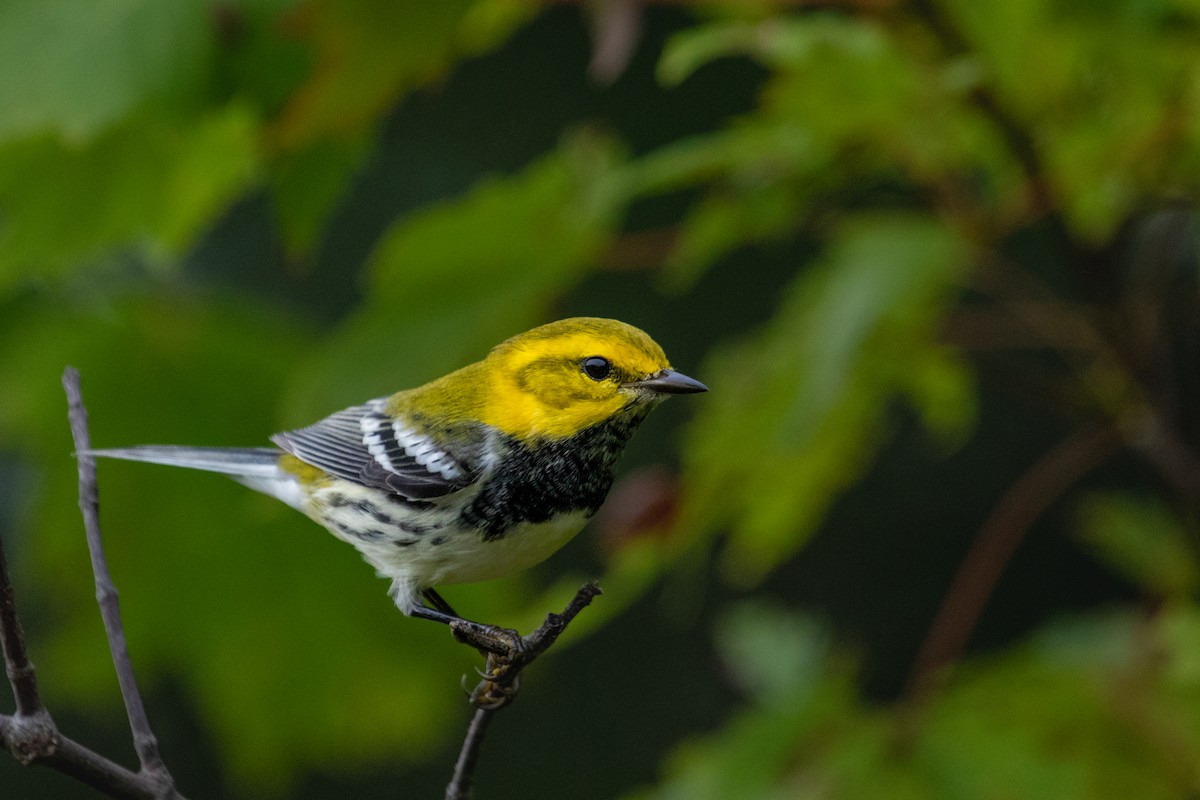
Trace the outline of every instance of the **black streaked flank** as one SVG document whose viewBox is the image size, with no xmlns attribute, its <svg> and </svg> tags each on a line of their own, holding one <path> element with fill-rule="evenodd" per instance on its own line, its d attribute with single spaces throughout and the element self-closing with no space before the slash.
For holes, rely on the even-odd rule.
<svg viewBox="0 0 1200 800">
<path fill-rule="evenodd" d="M 367 529 L 357 528 L 339 521 L 333 521 L 332 524 L 341 532 L 347 536 L 357 538 L 364 541 L 377 542 L 388 538 L 388 534 L 382 530 L 376 529 Z"/>
<path fill-rule="evenodd" d="M 329 506 L 337 508 L 351 508 L 381 524 L 392 525 L 396 524 L 396 520 L 384 512 L 376 505 L 367 499 L 353 499 L 343 494 L 337 493 L 328 496 L 325 501 Z"/>
<path fill-rule="evenodd" d="M 400 507 L 413 510 L 428 510 L 433 508 L 437 505 L 431 501 L 412 499 L 392 492 L 380 493 L 380 497 Z"/>
</svg>

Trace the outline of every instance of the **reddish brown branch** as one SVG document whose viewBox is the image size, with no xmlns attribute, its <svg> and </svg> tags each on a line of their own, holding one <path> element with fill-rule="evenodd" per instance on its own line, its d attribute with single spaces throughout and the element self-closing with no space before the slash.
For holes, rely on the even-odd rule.
<svg viewBox="0 0 1200 800">
<path fill-rule="evenodd" d="M 915 659 L 908 683 L 907 695 L 918 702 L 928 695 L 940 670 L 960 657 L 1000 577 L 1028 530 L 1050 505 L 1091 470 L 1111 456 L 1120 445 L 1120 438 L 1112 428 L 1106 426 L 1076 431 L 1048 451 L 1012 485 L 983 525 L 954 578 Z"/>
</svg>

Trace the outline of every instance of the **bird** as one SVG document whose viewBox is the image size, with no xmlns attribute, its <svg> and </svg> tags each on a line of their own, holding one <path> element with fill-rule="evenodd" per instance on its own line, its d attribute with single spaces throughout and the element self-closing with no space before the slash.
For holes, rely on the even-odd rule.
<svg viewBox="0 0 1200 800">
<path fill-rule="evenodd" d="M 294 507 L 358 551 L 380 576 L 390 580 L 389 595 L 403 614 L 449 624 L 465 621 L 436 590 L 439 585 L 477 582 L 506 576 L 542 562 L 574 537 L 601 505 L 613 483 L 615 461 L 642 420 L 668 395 L 707 392 L 706 385 L 672 368 L 661 347 L 644 330 L 610 318 L 575 317 L 542 325 L 498 343 L 484 358 L 423 385 L 341 410 L 311 425 L 271 436 L 274 447 L 208 447 L 149 445 L 83 451 L 81 455 L 138 461 L 221 473 Z"/>
</svg>

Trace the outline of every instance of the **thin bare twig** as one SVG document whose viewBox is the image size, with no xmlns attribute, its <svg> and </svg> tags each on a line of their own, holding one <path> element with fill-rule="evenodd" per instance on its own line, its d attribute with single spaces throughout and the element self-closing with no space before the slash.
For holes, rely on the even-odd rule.
<svg viewBox="0 0 1200 800">
<path fill-rule="evenodd" d="M 0 541 L 0 637 L 6 670 L 15 699 L 16 711 L 14 715 L 0 715 L 0 747 L 7 750 L 23 765 L 39 763 L 64 773 L 113 797 L 150 799 L 157 797 L 142 777 L 92 751 L 61 734 L 41 701 L 37 688 L 35 670 L 29 659 L 15 603 L 14 592 L 3 546 Z"/>
<path fill-rule="evenodd" d="M 1111 420 L 1127 446 L 1150 464 L 1186 504 L 1193 505 L 1200 496 L 1200 456 L 1172 420 L 1172 400 L 1139 379 L 1139 365 L 1078 306 L 1056 300 L 1053 291 L 1029 272 L 1009 266 L 1005 260 L 997 258 L 992 262 L 1004 272 L 989 285 L 977 283 L 976 287 L 994 294 L 1005 312 L 1025 326 L 1047 346 L 1059 351 L 1077 384 Z"/>
<path fill-rule="evenodd" d="M 115 590 L 107 570 L 100 539 L 95 468 L 91 458 L 79 457 L 80 501 L 97 584 L 97 594 L 123 696 L 125 700 L 142 769 L 135 773 L 63 735 L 42 704 L 15 605 L 14 592 L 3 547 L 0 542 L 0 637 L 7 674 L 15 697 L 16 714 L 0 716 L 0 748 L 6 749 L 23 765 L 38 763 L 70 776 L 111 797 L 136 800 L 182 800 L 160 758 L 136 686 L 122 632 Z M 90 441 L 77 371 L 68 367 L 62 379 L 69 403 L 69 415 L 76 451 L 87 451 Z"/>
<path fill-rule="evenodd" d="M 0 748 L 6 749 L 24 765 L 35 763 L 48 767 L 71 777 L 110 797 L 122 800 L 158 800 L 162 795 L 143 776 L 116 763 L 63 735 L 44 710 L 40 718 L 0 715 Z"/>
<path fill-rule="evenodd" d="M 91 449 L 87 410 L 83 404 L 78 371 L 68 366 L 63 375 L 63 384 L 68 400 L 69 418 L 77 459 L 79 479 L 79 504 L 83 519 L 95 580 L 97 598 L 121 693 L 126 709 L 135 748 L 141 767 L 141 773 L 158 786 L 162 797 L 176 797 L 173 779 L 163 762 L 139 692 L 120 617 L 118 593 L 110 575 L 100 533 L 98 506 L 98 493 L 94 458 L 84 454 Z"/>
<path fill-rule="evenodd" d="M 0 716 L 0 743 L 21 763 L 27 765 L 40 757 L 52 754 L 57 746 L 57 732 L 49 714 L 42 704 L 37 686 L 35 670 L 28 657 L 23 632 L 16 609 L 14 593 L 3 548 L 0 542 L 0 647 L 3 653 L 6 674 L 13 692 L 16 708 L 15 716 Z"/>
<path fill-rule="evenodd" d="M 485 733 L 489 724 L 494 717 L 496 709 L 478 707 L 475 711 L 454 768 L 454 772 L 445 794 L 446 800 L 468 800 L 472 795 L 474 773 Z"/>
<path fill-rule="evenodd" d="M 19 717 L 33 717 L 46 712 L 40 700 L 34 668 L 28 657 L 23 633 L 16 610 L 14 593 L 3 547 L 0 545 L 0 640 L 6 668 L 6 673 L 12 689 L 16 705 L 16 712 Z"/>
<path fill-rule="evenodd" d="M 446 800 L 469 800 L 472 795 L 475 768 L 484 737 L 494 714 L 512 702 L 518 690 L 520 672 L 552 646 L 569 624 L 601 591 L 596 583 L 588 583 L 581 587 L 561 614 L 548 614 L 544 623 L 529 635 L 517 639 L 516 645 L 499 654 L 496 638 L 477 626 L 451 624 L 452 630 L 457 640 L 494 654 L 488 658 L 488 673 L 470 695 L 476 710 L 470 724 L 445 795 Z"/>
</svg>

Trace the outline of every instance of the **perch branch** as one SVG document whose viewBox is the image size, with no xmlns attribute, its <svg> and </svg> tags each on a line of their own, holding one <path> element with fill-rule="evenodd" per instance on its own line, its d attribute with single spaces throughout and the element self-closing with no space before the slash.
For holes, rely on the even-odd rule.
<svg viewBox="0 0 1200 800">
<path fill-rule="evenodd" d="M 452 623 L 451 628 L 457 640 L 490 653 L 484 678 L 470 694 L 471 701 L 476 707 L 445 795 L 446 800 L 468 800 L 472 795 L 475 768 L 486 731 L 495 713 L 513 701 L 519 688 L 520 672 L 552 646 L 573 619 L 602 592 L 596 583 L 588 583 L 581 587 L 561 614 L 548 614 L 545 621 L 538 629 L 523 637 L 516 636 L 513 641 L 498 637 L 479 626 Z"/>
<path fill-rule="evenodd" d="M 153 798 L 157 795 L 150 790 L 143 778 L 62 735 L 41 702 L 37 688 L 35 670 L 28 657 L 23 634 L 16 608 L 13 588 L 2 543 L 0 541 L 0 638 L 6 670 L 16 704 L 16 714 L 0 716 L 0 746 L 7 750 L 24 766 L 36 762 L 62 772 L 113 797 L 124 798 Z"/>
<path fill-rule="evenodd" d="M 22 630 L 16 610 L 14 593 L 2 544 L 0 547 L 0 643 L 5 661 L 6 673 L 14 695 L 17 717 L 35 718 L 45 714 L 38 691 L 34 667 L 29 660 Z"/>
<path fill-rule="evenodd" d="M 91 457 L 79 457 L 79 497 L 97 585 L 97 595 L 123 695 L 129 714 L 142 770 L 135 773 L 61 734 L 41 701 L 33 665 L 29 659 L 15 603 L 14 592 L 3 547 L 0 542 L 0 638 L 7 675 L 13 691 L 17 713 L 0 716 L 0 745 L 24 765 L 37 763 L 59 771 L 111 797 L 138 800 L 182 800 L 160 758 L 136 687 L 120 622 L 116 594 L 105 561 L 100 538 L 95 467 Z M 87 451 L 90 441 L 77 372 L 69 367 L 63 376 L 74 443 L 78 452 Z"/>
<path fill-rule="evenodd" d="M 77 459 L 79 479 L 79 502 L 95 579 L 96 594 L 121 693 L 126 709 L 135 748 L 143 775 L 160 789 L 162 797 L 175 796 L 174 781 L 161 758 L 156 738 L 152 732 L 138 688 L 120 616 L 118 594 L 109 572 L 99 527 L 98 493 L 94 458 L 84 454 L 91 449 L 87 412 L 82 400 L 78 370 L 68 367 L 63 374 L 63 384 L 67 396 L 69 418 Z"/>
</svg>

